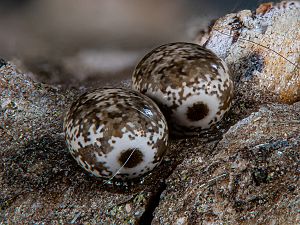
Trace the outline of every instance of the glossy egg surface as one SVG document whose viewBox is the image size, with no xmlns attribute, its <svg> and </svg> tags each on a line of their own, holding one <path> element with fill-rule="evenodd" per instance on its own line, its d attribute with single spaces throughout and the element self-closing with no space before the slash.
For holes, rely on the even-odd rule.
<svg viewBox="0 0 300 225">
<path fill-rule="evenodd" d="M 72 155 L 83 168 L 97 177 L 107 178 L 128 179 L 138 177 L 152 170 L 161 160 L 166 151 L 168 140 L 168 127 L 165 118 L 155 103 L 149 98 L 135 91 L 118 88 L 103 88 L 81 95 L 78 100 L 72 104 L 64 119 L 64 131 L 67 145 Z"/>
<path fill-rule="evenodd" d="M 179 42 L 164 45 L 157 48 L 152 51 L 145 56 L 136 67 L 132 77 L 133 85 L 133 89 L 137 90 L 153 99 L 161 108 L 172 127 L 179 129 L 206 129 L 217 123 L 230 108 L 233 95 L 233 83 L 231 79 L 227 65 L 211 51 L 199 45 L 188 43 Z"/>
</svg>

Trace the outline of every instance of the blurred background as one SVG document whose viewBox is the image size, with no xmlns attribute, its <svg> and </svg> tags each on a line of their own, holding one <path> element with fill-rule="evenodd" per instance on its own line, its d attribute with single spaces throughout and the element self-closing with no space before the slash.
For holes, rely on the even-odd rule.
<svg viewBox="0 0 300 225">
<path fill-rule="evenodd" d="M 253 10 L 264 1 L 254 0 L 245 1 L 241 0 L 212 0 L 208 1 L 200 0 L 122 0 L 23 0 L 1 0 L 0 9 L 0 57 L 18 64 L 25 70 L 32 72 L 32 76 L 41 81 L 54 84 L 63 84 L 76 85 L 79 81 L 83 83 L 96 80 L 104 83 L 112 78 L 121 79 L 128 76 L 139 59 L 149 50 L 164 43 L 178 41 L 192 41 L 199 31 L 206 28 L 210 21 L 231 12 L 235 12 L 245 8 Z"/>
</svg>

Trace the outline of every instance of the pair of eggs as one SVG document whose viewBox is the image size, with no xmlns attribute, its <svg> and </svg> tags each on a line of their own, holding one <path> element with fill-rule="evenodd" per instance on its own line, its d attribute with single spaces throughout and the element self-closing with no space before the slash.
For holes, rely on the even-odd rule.
<svg viewBox="0 0 300 225">
<path fill-rule="evenodd" d="M 233 92 L 233 85 L 226 64 L 212 52 L 196 44 L 180 43 L 165 44 L 155 49 L 146 55 L 136 67 L 132 77 L 133 85 L 133 90 L 117 88 L 112 89 L 108 88 L 100 89 L 82 95 L 71 106 L 65 117 L 64 124 L 64 129 L 67 145 L 72 155 L 83 168 L 94 175 L 106 179 L 130 179 L 139 177 L 148 172 L 158 165 L 167 149 L 168 141 L 168 126 L 178 132 L 185 130 L 206 129 L 217 123 L 230 108 Z"/>
</svg>

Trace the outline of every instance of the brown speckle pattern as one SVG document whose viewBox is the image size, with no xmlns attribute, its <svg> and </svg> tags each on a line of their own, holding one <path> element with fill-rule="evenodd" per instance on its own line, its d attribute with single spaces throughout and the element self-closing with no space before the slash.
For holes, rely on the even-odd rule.
<svg viewBox="0 0 300 225">
<path fill-rule="evenodd" d="M 150 97 L 158 103 L 175 130 L 182 130 L 205 129 L 210 127 L 221 119 L 230 108 L 233 95 L 233 83 L 230 77 L 228 68 L 225 63 L 212 52 L 199 45 L 188 43 L 179 42 L 164 45 L 157 48 L 152 51 L 145 56 L 136 67 L 132 77 L 133 83 L 133 88 Z"/>
<path fill-rule="evenodd" d="M 151 170 L 161 161 L 162 157 L 165 153 L 168 141 L 168 129 L 166 121 L 156 104 L 149 98 L 135 91 L 118 88 L 114 89 L 108 88 L 104 88 L 83 94 L 79 99 L 72 104 L 65 117 L 64 124 L 64 131 L 67 144 L 72 155 L 83 168 L 96 176 L 106 178 L 110 178 L 115 175 L 115 178 L 124 179 L 129 179 L 140 176 L 145 173 Z"/>
</svg>

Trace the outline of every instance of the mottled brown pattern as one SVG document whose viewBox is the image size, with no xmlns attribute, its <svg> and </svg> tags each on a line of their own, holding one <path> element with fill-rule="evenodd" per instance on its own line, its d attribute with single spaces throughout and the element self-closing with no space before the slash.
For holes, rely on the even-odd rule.
<svg viewBox="0 0 300 225">
<path fill-rule="evenodd" d="M 134 140 L 138 137 L 149 137 L 148 145 L 155 153 L 155 158 L 153 158 L 153 163 L 157 162 L 156 157 L 160 158 L 165 154 L 168 138 L 168 130 L 164 116 L 154 102 L 149 98 L 135 91 L 124 89 L 115 89 L 106 88 L 83 94 L 79 99 L 72 104 L 65 118 L 64 125 L 64 131 L 66 135 L 66 140 L 71 153 L 77 160 L 79 156 L 82 161 L 88 164 L 92 169 L 90 170 L 97 170 L 102 176 L 105 165 L 97 162 L 95 153 L 102 157 L 114 150 L 113 145 L 126 134 L 130 140 Z M 130 168 L 134 167 L 134 163 L 138 164 L 143 158 L 137 150 L 132 156 L 124 167 Z M 124 153 L 115 160 L 126 161 Z M 161 138 L 155 142 L 152 137 L 161 135 Z M 159 132 L 162 127 L 159 123 L 164 124 L 164 129 L 160 135 Z M 82 166 L 88 170 L 84 164 Z M 99 169 L 96 165 L 100 165 Z M 71 130 L 77 127 L 74 131 Z M 120 172 L 119 177 L 122 176 Z"/>
<path fill-rule="evenodd" d="M 159 163 L 162 159 L 162 158 L 165 154 L 166 150 L 167 152 L 167 147 L 168 147 L 166 143 L 163 139 L 159 139 L 156 143 L 153 143 L 153 147 L 157 149 L 159 149 L 159 150 L 155 156 L 153 163 Z"/>
<path fill-rule="evenodd" d="M 137 65 L 133 75 L 135 86 L 140 81 L 141 92 L 146 92 L 149 82 L 154 87 L 160 88 L 164 92 L 168 86 L 175 88 L 181 87 L 183 82 L 186 82 L 188 86 L 195 83 L 190 81 L 190 80 L 196 77 L 206 80 L 205 74 L 209 74 L 213 80 L 218 74 L 217 69 L 210 67 L 212 62 L 218 66 L 223 67 L 219 58 L 209 50 L 195 44 L 179 42 L 178 43 L 174 43 L 163 45 L 155 49 L 146 55 Z"/>
<path fill-rule="evenodd" d="M 95 154 L 95 152 L 99 152 L 99 148 L 101 148 L 100 146 L 90 145 L 89 146 L 83 147 L 78 151 L 74 153 L 71 152 L 72 155 L 81 166 L 86 170 L 90 172 L 95 171 L 97 171 L 99 174 L 104 176 L 104 172 L 109 174 L 109 176 L 112 176 L 112 173 L 105 167 L 103 162 L 97 162 Z M 80 161 L 80 159 L 83 163 L 83 165 Z"/>
<path fill-rule="evenodd" d="M 190 125 L 177 124 L 178 119 L 172 116 L 181 105 L 188 104 L 189 98 L 195 96 L 201 96 L 203 92 L 207 95 L 213 98 L 217 97 L 219 101 L 217 108 L 216 118 L 213 118 L 209 124 L 213 124 L 222 118 L 223 114 L 230 108 L 233 95 L 233 83 L 230 79 L 230 73 L 225 63 L 212 52 L 204 47 L 191 43 L 178 42 L 160 46 L 149 53 L 141 60 L 135 69 L 132 77 L 133 83 L 133 88 L 150 97 L 156 101 L 166 116 L 170 125 L 174 128 L 194 129 L 200 127 L 193 127 Z M 190 119 L 190 121 L 198 121 L 206 117 L 202 115 L 208 115 L 209 107 L 203 111 L 199 110 L 199 115 L 193 115 L 194 119 Z M 187 111 L 183 117 L 192 114 Z M 193 103 L 186 108 L 193 108 Z"/>
<path fill-rule="evenodd" d="M 224 83 L 224 88 L 223 92 L 221 89 L 220 92 L 222 93 L 219 97 L 221 100 L 220 110 L 219 112 L 223 111 L 222 110 L 226 111 L 230 108 L 234 94 L 234 91 L 233 82 L 229 80 L 226 80 Z"/>
</svg>

